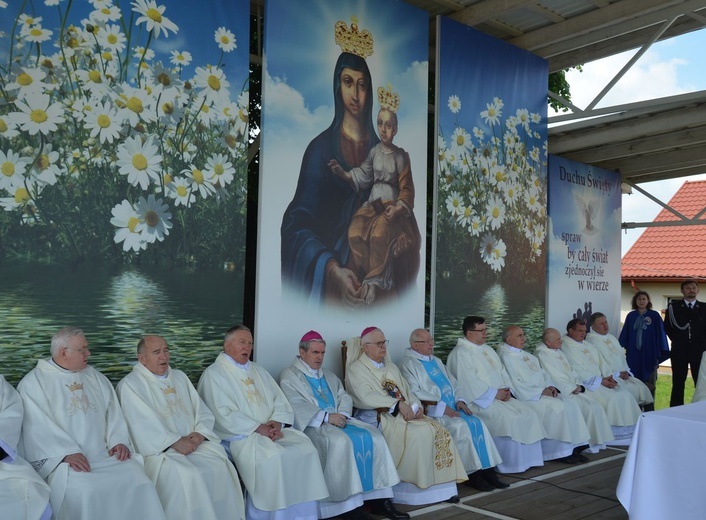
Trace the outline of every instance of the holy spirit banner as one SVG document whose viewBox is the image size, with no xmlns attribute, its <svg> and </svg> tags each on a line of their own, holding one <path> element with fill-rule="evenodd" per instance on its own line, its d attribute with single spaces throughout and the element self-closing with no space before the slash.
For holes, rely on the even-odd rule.
<svg viewBox="0 0 706 520">
<path fill-rule="evenodd" d="M 83 327 L 94 355 L 90 362 L 116 379 L 128 371 L 138 339 L 147 332 L 163 334 L 179 354 L 184 346 L 184 363 L 174 363 L 197 377 L 204 363 L 218 351 L 225 328 L 242 319 L 246 179 L 248 138 L 249 2 L 242 0 L 217 0 L 199 4 L 182 0 L 103 0 L 0 1 L 0 284 L 0 320 L 3 324 L 2 358 L 13 382 L 49 352 L 50 336 L 64 324 Z"/>
<path fill-rule="evenodd" d="M 267 1 L 260 171 L 256 304 L 255 359 L 276 374 L 297 354 L 298 339 L 311 328 L 320 331 L 332 347 L 326 365 L 340 373 L 336 346 L 371 324 L 380 327 L 392 341 L 391 350 L 405 349 L 411 329 L 424 325 L 426 188 L 428 97 L 428 14 L 396 0 L 350 0 L 334 2 Z"/>
<path fill-rule="evenodd" d="M 547 325 L 564 332 L 569 321 L 574 318 L 589 320 L 594 311 L 606 314 L 612 334 L 618 334 L 620 325 L 621 265 L 621 174 L 552 155 L 549 161 L 549 241 L 547 315 Z"/>
<path fill-rule="evenodd" d="M 465 315 L 481 315 L 489 321 L 489 343 L 494 345 L 499 341 L 503 326 L 518 324 L 525 328 L 529 345 L 541 335 L 544 319 L 546 251 L 547 85 L 548 66 L 546 60 L 442 16 L 438 21 L 438 67 L 436 97 L 437 135 L 435 238 L 435 265 L 432 282 L 434 332 L 440 351 L 447 352 L 455 345 Z"/>
</svg>

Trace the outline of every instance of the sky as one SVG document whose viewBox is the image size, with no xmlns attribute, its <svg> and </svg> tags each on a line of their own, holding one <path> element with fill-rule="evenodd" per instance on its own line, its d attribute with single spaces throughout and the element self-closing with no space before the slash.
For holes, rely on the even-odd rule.
<svg viewBox="0 0 706 520">
<path fill-rule="evenodd" d="M 603 107 L 698 91 L 706 89 L 706 76 L 703 72 L 703 50 L 706 46 L 706 30 L 701 30 L 654 44 L 613 88 L 597 106 Z M 586 107 L 638 50 L 634 50 L 584 65 L 583 72 L 571 71 L 566 77 L 571 87 L 572 103 L 581 108 Z M 651 222 L 662 208 L 640 193 L 633 191 L 632 195 L 622 195 L 622 222 Z M 687 180 L 706 180 L 705 171 L 703 175 L 640 184 L 641 188 L 666 203 Z M 626 253 L 643 232 L 643 228 L 623 231 L 622 236 L 622 256 Z"/>
</svg>

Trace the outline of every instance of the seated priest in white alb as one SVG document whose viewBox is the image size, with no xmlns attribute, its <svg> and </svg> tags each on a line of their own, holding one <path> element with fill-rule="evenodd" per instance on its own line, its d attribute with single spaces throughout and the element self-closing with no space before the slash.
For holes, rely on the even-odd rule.
<svg viewBox="0 0 706 520">
<path fill-rule="evenodd" d="M 466 316 L 463 322 L 462 328 L 464 336 L 458 339 L 457 344 L 448 356 L 447 365 L 449 371 L 457 380 L 460 392 L 469 403 L 469 407 L 486 425 L 491 434 L 503 461 L 497 468 L 501 473 L 520 473 L 534 466 L 542 466 L 544 462 L 542 443 L 546 436 L 546 432 L 537 414 L 524 403 L 513 398 L 510 390 L 511 382 L 495 350 L 486 344 L 487 330 L 485 318 L 478 316 Z"/>
<path fill-rule="evenodd" d="M 542 368 L 537 358 L 524 350 L 525 338 L 523 329 L 515 324 L 505 328 L 502 336 L 503 342 L 498 348 L 498 353 L 511 380 L 513 395 L 535 409 L 542 419 L 548 438 L 555 441 L 555 452 L 551 458 L 572 464 L 589 461 L 582 453 L 589 445 L 590 434 L 578 404 L 572 401 L 563 399 L 556 387 Z"/>
<path fill-rule="evenodd" d="M 50 488 L 29 464 L 17 454 L 17 450 L 22 426 L 23 408 L 21 397 L 13 387 L 0 374 L 0 516 L 9 520 L 50 520 L 52 511 L 49 502 Z"/>
<path fill-rule="evenodd" d="M 587 391 L 578 375 L 571 367 L 566 357 L 561 350 L 562 341 L 560 332 L 554 328 L 549 328 L 544 331 L 541 342 L 536 348 L 534 353 L 542 368 L 548 375 L 553 384 L 561 393 L 562 398 L 575 401 L 581 410 L 591 435 L 589 452 L 595 453 L 608 443 L 612 443 L 614 438 L 610 424 L 604 408 L 593 396 L 593 392 Z"/>
<path fill-rule="evenodd" d="M 426 404 L 426 415 L 440 422 L 448 429 L 456 445 L 469 478 L 467 484 L 476 489 L 485 492 L 509 487 L 509 485 L 499 480 L 494 468 L 503 461 L 483 421 L 473 414 L 458 388 L 456 379 L 448 372 L 441 359 L 433 355 L 434 341 L 431 335 L 427 330 L 420 328 L 412 331 L 409 341 L 410 348 L 406 349 L 400 367 L 402 373 L 416 398 Z"/>
<path fill-rule="evenodd" d="M 381 428 L 395 463 L 401 482 L 394 487 L 395 502 L 414 505 L 426 504 L 446 500 L 458 502 L 456 483 L 467 480 L 462 461 L 450 434 L 441 424 L 424 416 L 421 403 L 414 395 L 397 367 L 392 363 L 387 355 L 387 341 L 383 332 L 377 327 L 368 327 L 361 333 L 360 342 L 353 341 L 348 356 L 349 362 L 346 373 L 346 387 L 357 410 L 356 416 L 365 422 L 377 425 Z"/>
<path fill-rule="evenodd" d="M 189 379 L 183 372 L 170 367 L 169 348 L 164 338 L 149 334 L 140 340 L 137 347 L 138 362 L 133 369 L 117 386 L 118 395 L 134 446 L 145 459 L 145 471 L 155 485 L 168 520 L 245 520 L 244 501 L 237 473 L 213 429 L 215 418 L 202 401 Z"/>
<path fill-rule="evenodd" d="M 621 445 L 629 445 L 641 412 L 633 395 L 618 384 L 612 375 L 603 376 L 601 370 L 601 359 L 598 350 L 585 340 L 587 326 L 584 320 L 576 318 L 569 321 L 567 325 L 567 334 L 562 337 L 562 344 L 561 351 L 566 357 L 573 370 L 578 374 L 582 385 L 591 396 L 603 406 L 613 431 L 614 439 L 610 444 Z"/>
<path fill-rule="evenodd" d="M 612 375 L 618 384 L 633 395 L 638 405 L 642 406 L 654 403 L 654 399 L 648 387 L 639 379 L 634 377 L 627 363 L 626 351 L 620 344 L 617 338 L 609 333 L 609 326 L 607 318 L 603 313 L 598 312 L 591 315 L 591 326 L 592 332 L 588 333 L 585 339 L 599 351 L 601 358 L 602 375 Z"/>
<path fill-rule="evenodd" d="M 246 488 L 246 516 L 249 520 L 270 519 L 317 519 L 317 501 L 327 498 L 328 492 L 317 451 L 307 436 L 290 426 L 295 422 L 293 410 L 277 383 L 267 371 L 249 359 L 253 349 L 253 338 L 249 328 L 239 325 L 230 328 L 225 334 L 223 351 L 203 373 L 198 384 L 198 392 L 215 417 L 215 431 L 229 451 Z"/>
<path fill-rule="evenodd" d="M 327 343 L 317 331 L 309 331 L 299 341 L 299 353 L 288 368 L 284 369 L 280 376 L 280 386 L 294 409 L 294 427 L 308 435 L 318 451 L 330 495 L 326 501 L 319 501 L 319 518 L 339 517 L 351 520 L 370 518 L 362 508 L 364 500 L 374 513 L 395 519 L 410 518 L 407 514 L 397 511 L 391 500 L 393 494 L 392 487 L 400 481 L 384 437 L 376 428 L 352 418 L 352 399 L 346 392 L 340 380 L 330 371 L 322 368 Z"/>
<path fill-rule="evenodd" d="M 55 520 L 97 519 L 104 520 L 122 520 L 134 518 L 166 519 L 153 483 L 144 472 L 141 456 L 131 453 L 128 430 L 113 387 L 106 377 L 86 363 L 90 354 L 85 336 L 77 327 L 66 327 L 56 332 L 51 343 L 51 358 L 38 361 L 37 366 L 20 381 L 18 388 L 23 400 L 25 411 L 21 444 L 21 451 L 51 488 L 50 501 Z"/>
</svg>

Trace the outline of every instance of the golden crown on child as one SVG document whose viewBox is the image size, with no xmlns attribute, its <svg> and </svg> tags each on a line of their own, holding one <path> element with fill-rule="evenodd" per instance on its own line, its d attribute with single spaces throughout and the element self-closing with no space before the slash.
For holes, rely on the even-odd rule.
<svg viewBox="0 0 706 520">
<path fill-rule="evenodd" d="M 351 25 L 349 29 L 347 24 L 341 20 L 337 21 L 334 28 L 335 42 L 340 47 L 342 51 L 350 53 L 366 58 L 373 54 L 373 44 L 374 40 L 372 34 L 367 30 L 359 31 L 358 25 L 358 21 L 356 17 L 351 17 Z"/>
<path fill-rule="evenodd" d="M 392 91 L 392 85 L 388 83 L 387 87 L 378 87 L 377 91 L 378 99 L 381 108 L 389 111 L 395 113 L 397 112 L 399 106 L 400 98 L 398 93 Z"/>
</svg>

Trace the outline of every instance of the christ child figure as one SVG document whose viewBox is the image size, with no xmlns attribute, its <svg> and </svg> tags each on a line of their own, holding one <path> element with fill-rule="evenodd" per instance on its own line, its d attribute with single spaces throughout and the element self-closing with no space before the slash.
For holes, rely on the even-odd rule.
<svg viewBox="0 0 706 520">
<path fill-rule="evenodd" d="M 420 243 L 418 227 L 413 215 L 414 199 L 414 187 L 408 152 L 392 143 L 398 129 L 397 111 L 399 104 L 399 96 L 389 84 L 387 88 L 379 87 L 377 92 L 380 108 L 377 117 L 377 128 L 380 140 L 370 151 L 364 163 L 346 172 L 335 159 L 328 162 L 332 172 L 350 183 L 356 191 L 371 189 L 369 199 L 355 212 L 349 227 L 348 236 L 351 253 L 352 270 L 362 280 L 361 295 L 367 304 L 372 303 L 381 292 L 390 293 L 395 285 L 393 267 L 397 268 L 399 258 L 407 251 L 412 252 L 418 250 Z"/>
</svg>

